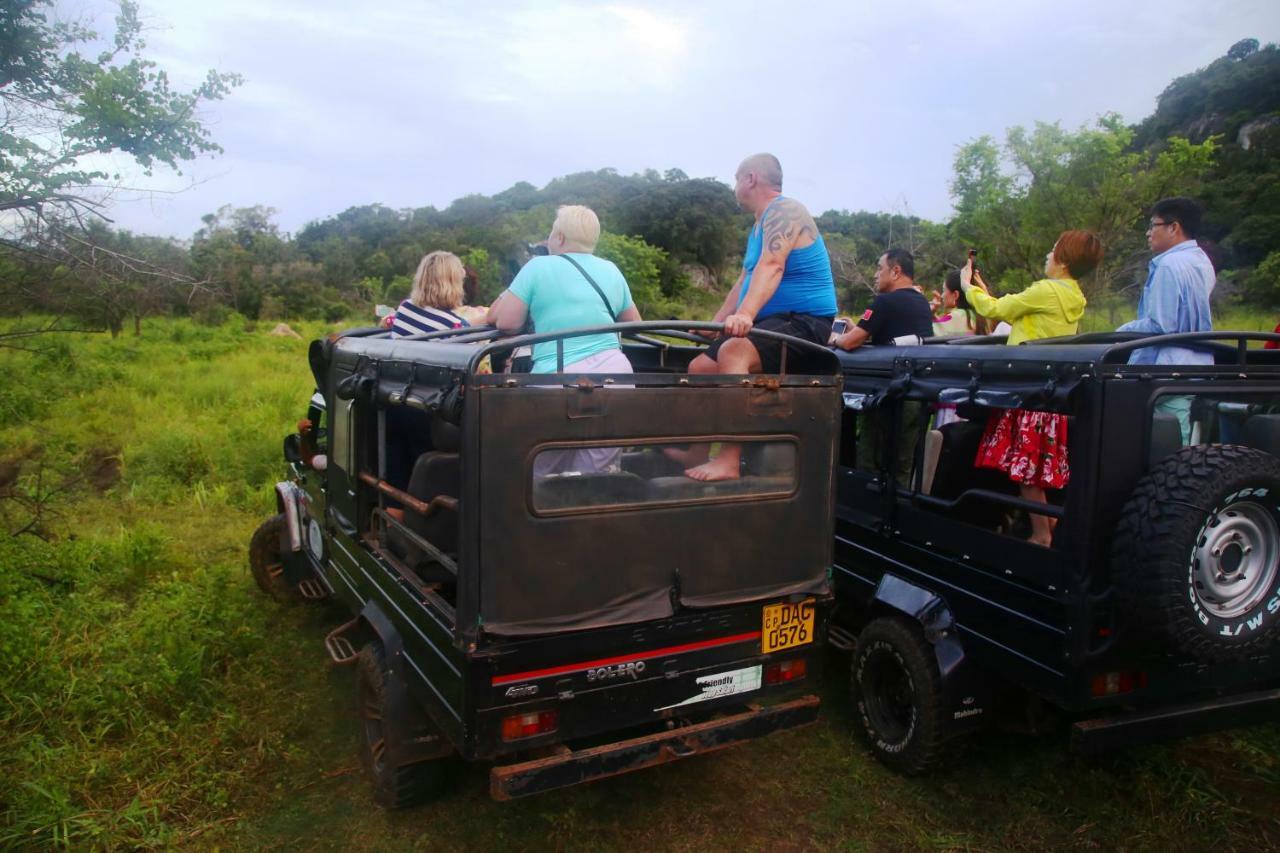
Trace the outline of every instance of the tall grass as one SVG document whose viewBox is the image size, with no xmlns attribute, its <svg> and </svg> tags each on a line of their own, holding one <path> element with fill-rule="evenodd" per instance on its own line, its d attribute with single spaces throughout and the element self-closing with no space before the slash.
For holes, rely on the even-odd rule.
<svg viewBox="0 0 1280 853">
<path fill-rule="evenodd" d="M 39 353 L 8 352 L 0 356 L 0 461 L 19 472 L 0 500 L 6 530 L 0 533 L 0 793 L 0 847 L 98 844 L 163 847 L 181 841 L 178 828 L 214 816 L 243 779 L 282 747 L 264 739 L 245 712 L 250 688 L 268 672 L 261 655 L 271 644 L 272 611 L 254 597 L 244 576 L 244 545 L 256 521 L 272 511 L 271 487 L 279 472 L 279 439 L 301 412 L 310 389 L 304 340 L 272 337 L 244 322 L 209 328 L 175 320 L 148 322 L 141 337 L 84 336 L 41 341 Z M 31 524 L 36 504 L 42 519 L 16 538 L 8 533 Z M 313 326 L 300 331 L 313 337 L 326 331 Z"/>
<path fill-rule="evenodd" d="M 921 781 L 886 773 L 851 742 L 841 658 L 833 654 L 820 725 L 701 759 L 517 803 L 488 802 L 482 768 L 467 768 L 451 801 L 392 817 L 372 806 L 366 784 L 354 770 L 347 680 L 327 679 L 318 641 L 323 615 L 281 607 L 258 593 L 245 569 L 245 547 L 255 524 L 275 510 L 270 490 L 280 471 L 280 440 L 302 414 L 312 383 L 305 357 L 306 341 L 328 330 L 316 324 L 299 328 L 304 340 L 274 338 L 241 321 L 209 329 L 181 320 L 148 321 L 140 338 L 68 337 L 45 341 L 41 353 L 0 352 L 0 618 L 0 848 L 183 848 L 216 845 L 253 849 L 806 848 L 855 848 L 1266 847 L 1280 844 L 1280 730 L 1271 728 L 1218 736 L 1089 764 L 1066 753 L 1059 738 L 1032 742 L 997 734 L 978 740 L 955 769 Z"/>
</svg>

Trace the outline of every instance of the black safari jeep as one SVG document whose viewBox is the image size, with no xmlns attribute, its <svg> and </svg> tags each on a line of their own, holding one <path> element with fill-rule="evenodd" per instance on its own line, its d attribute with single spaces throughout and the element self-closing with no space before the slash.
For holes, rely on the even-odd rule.
<svg viewBox="0 0 1280 853">
<path fill-rule="evenodd" d="M 1084 752 L 1280 717 L 1280 351 L 1247 346 L 1278 335 L 1223 332 L 1145 338 L 1111 332 L 1009 347 L 999 339 L 935 339 L 916 346 L 871 348 L 840 356 L 845 373 L 842 439 L 838 472 L 834 574 L 838 600 L 830 640 L 851 651 L 856 725 L 878 758 L 904 772 L 920 772 L 936 760 L 948 739 L 983 725 L 1003 724 L 1034 730 L 1070 718 L 1073 746 Z M 1003 471 L 974 468 L 987 420 L 1006 408 L 1053 412 L 1067 416 L 1070 481 L 1046 503 L 1024 500 Z M 1129 365 L 1131 353 L 1156 343 L 1212 352 L 1212 365 Z M 1057 520 L 1051 548 L 1027 542 L 1031 512 Z"/>
<path fill-rule="evenodd" d="M 701 351 L 692 329 L 720 329 L 714 324 L 634 323 L 548 335 L 500 338 L 492 329 L 462 330 L 394 340 L 380 330 L 360 330 L 311 344 L 310 361 L 318 389 L 299 431 L 284 442 L 292 478 L 277 485 L 278 514 L 260 527 L 251 544 L 251 567 L 261 587 L 278 598 L 334 598 L 354 616 L 325 639 L 332 660 L 357 670 L 361 754 L 381 803 L 400 807 L 440 792 L 451 769 L 450 756 L 493 763 L 490 793 L 501 800 L 652 766 L 814 721 L 829 611 L 834 471 L 840 408 L 840 364 L 828 350 L 790 338 L 796 372 L 727 377 L 687 376 L 688 362 Z M 564 339 L 603 331 L 620 334 L 636 373 L 612 375 L 531 374 L 517 348 L 553 340 L 563 369 Z M 742 444 L 741 478 L 717 483 L 691 481 L 664 450 L 726 441 Z"/>
</svg>

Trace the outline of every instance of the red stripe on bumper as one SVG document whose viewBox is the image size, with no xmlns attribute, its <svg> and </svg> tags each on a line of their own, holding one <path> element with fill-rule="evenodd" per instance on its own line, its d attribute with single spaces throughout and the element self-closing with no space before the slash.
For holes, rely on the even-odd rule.
<svg viewBox="0 0 1280 853">
<path fill-rule="evenodd" d="M 631 661 L 645 660 L 668 655 L 701 650 L 750 641 L 759 639 L 762 633 L 758 630 L 729 636 L 605 658 L 494 677 L 491 682 L 493 686 L 539 679 L 547 677 L 581 671 L 592 668 Z"/>
</svg>

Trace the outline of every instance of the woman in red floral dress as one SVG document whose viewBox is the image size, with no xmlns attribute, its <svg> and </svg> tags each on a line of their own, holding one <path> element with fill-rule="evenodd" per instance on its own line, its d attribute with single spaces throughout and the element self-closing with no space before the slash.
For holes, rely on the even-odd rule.
<svg viewBox="0 0 1280 853">
<path fill-rule="evenodd" d="M 1015 345 L 1025 341 L 1076 333 L 1085 302 L 1075 279 L 1090 273 L 1101 260 L 1103 252 L 1099 239 L 1091 233 L 1080 231 L 1064 231 L 1046 258 L 1045 278 L 1018 294 L 995 299 L 985 292 L 980 279 L 975 285 L 970 264 L 962 272 L 961 281 L 971 305 L 981 315 L 1014 323 L 1008 342 Z M 1047 504 L 1046 489 L 1065 488 L 1069 479 L 1067 416 L 1057 413 L 1017 409 L 1000 412 L 989 420 L 975 460 L 976 467 L 1002 470 L 1019 485 L 1022 498 Z M 1054 520 L 1049 516 L 1031 513 L 1032 534 L 1029 541 L 1048 547 L 1052 542 Z"/>
</svg>

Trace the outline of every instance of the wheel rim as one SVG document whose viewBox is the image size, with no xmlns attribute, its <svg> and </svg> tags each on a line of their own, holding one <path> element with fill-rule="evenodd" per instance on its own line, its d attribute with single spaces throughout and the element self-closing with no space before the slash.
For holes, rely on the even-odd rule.
<svg viewBox="0 0 1280 853">
<path fill-rule="evenodd" d="M 1194 552 L 1193 584 L 1198 601 L 1213 616 L 1224 619 L 1234 618 L 1248 612 L 1258 605 L 1272 588 L 1277 575 L 1277 559 L 1280 555 L 1280 530 L 1270 510 L 1253 501 L 1236 501 L 1216 513 L 1203 530 Z"/>
<path fill-rule="evenodd" d="M 882 653 L 870 660 L 863 676 L 863 695 L 865 712 L 871 724 L 886 742 L 897 743 L 903 741 L 913 729 L 915 720 L 915 687 L 909 672 L 890 655 Z"/>
</svg>

